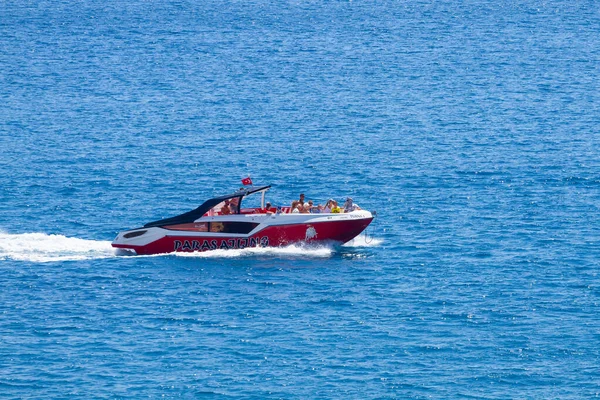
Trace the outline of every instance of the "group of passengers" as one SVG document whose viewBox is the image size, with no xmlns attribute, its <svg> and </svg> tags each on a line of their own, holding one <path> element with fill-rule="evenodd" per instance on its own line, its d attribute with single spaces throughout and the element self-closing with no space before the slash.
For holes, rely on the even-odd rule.
<svg viewBox="0 0 600 400">
<path fill-rule="evenodd" d="M 226 215 L 237 214 L 239 211 L 238 206 L 238 202 L 239 202 L 238 198 L 233 198 L 231 199 L 227 199 L 225 200 L 223 205 L 220 210 L 221 215 Z"/>
<path fill-rule="evenodd" d="M 346 213 L 362 209 L 355 203 L 354 203 L 352 198 L 348 197 L 342 207 L 339 206 L 337 201 L 333 199 L 328 200 L 325 205 L 314 205 L 313 200 L 305 201 L 305 196 L 302 192 L 298 200 L 293 201 L 290 208 L 290 213 L 300 213 L 304 214 L 313 213 Z M 225 199 L 220 209 L 220 215 L 224 215 L 239 214 L 239 199 L 237 198 Z M 272 207 L 271 203 L 267 202 L 264 209 L 257 212 L 265 212 L 269 214 L 273 213 Z M 281 212 L 278 207 L 276 212 Z"/>
<path fill-rule="evenodd" d="M 291 207 L 291 213 L 304 213 L 302 214 L 311 213 L 346 213 L 362 209 L 355 203 L 354 203 L 352 198 L 348 197 L 342 208 L 338 206 L 338 202 L 332 198 L 328 200 L 325 205 L 314 205 L 313 200 L 305 201 L 305 196 L 302 192 L 299 199 L 292 202 Z"/>
</svg>

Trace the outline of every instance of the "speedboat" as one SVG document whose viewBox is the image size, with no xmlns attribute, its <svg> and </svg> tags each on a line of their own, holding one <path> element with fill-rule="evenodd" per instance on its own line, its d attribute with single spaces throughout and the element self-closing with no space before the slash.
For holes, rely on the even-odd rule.
<svg viewBox="0 0 600 400">
<path fill-rule="evenodd" d="M 212 198 L 193 210 L 177 216 L 147 223 L 143 227 L 120 232 L 112 243 L 113 247 L 140 255 L 145 255 L 178 252 L 197 252 L 220 249 L 240 249 L 248 247 L 272 247 L 283 246 L 295 243 L 327 243 L 340 244 L 348 242 L 360 234 L 373 220 L 372 213 L 363 209 L 345 213 L 292 213 L 289 207 L 265 207 L 265 195 L 270 186 L 243 188 L 231 194 Z M 260 200 L 260 206 L 243 208 L 242 205 L 250 195 Z"/>
</svg>

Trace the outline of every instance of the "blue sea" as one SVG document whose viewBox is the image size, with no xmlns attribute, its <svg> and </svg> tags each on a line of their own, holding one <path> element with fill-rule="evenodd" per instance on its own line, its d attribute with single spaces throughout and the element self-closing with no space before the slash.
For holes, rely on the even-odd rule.
<svg viewBox="0 0 600 400">
<path fill-rule="evenodd" d="M 7 1 L 0 3 L 0 398 L 403 399 L 588 399 L 600 395 L 600 9 L 595 1 L 304 0 L 270 1 Z M 209 198 L 235 191 L 247 175 L 257 184 L 273 184 L 268 199 L 275 205 L 288 205 L 302 193 L 317 203 L 351 196 L 362 208 L 378 212 L 367 232 L 344 246 L 265 248 L 145 257 L 118 257 L 109 245 L 118 232 L 190 210 Z"/>
</svg>

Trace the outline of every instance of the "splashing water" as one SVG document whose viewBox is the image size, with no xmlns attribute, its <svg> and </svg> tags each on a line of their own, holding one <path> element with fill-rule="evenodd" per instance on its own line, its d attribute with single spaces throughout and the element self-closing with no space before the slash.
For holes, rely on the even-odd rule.
<svg viewBox="0 0 600 400">
<path fill-rule="evenodd" d="M 110 241 L 100 241 L 72 238 L 60 235 L 37 233 L 11 234 L 0 232 L 0 259 L 9 260 L 40 262 L 47 262 L 68 261 L 92 259 L 115 257 L 116 255 Z"/>
<path fill-rule="evenodd" d="M 222 250 L 220 249 L 202 252 L 184 253 L 175 253 L 176 256 L 187 257 L 212 258 L 225 258 L 248 257 L 264 256 L 285 257 L 320 258 L 330 257 L 334 252 L 334 248 L 329 246 L 309 246 L 295 244 L 284 247 L 250 247 L 242 249 L 234 249 Z"/>
<path fill-rule="evenodd" d="M 336 245 L 328 244 L 311 245 L 299 244 L 293 244 L 285 247 L 250 247 L 242 249 L 212 250 L 203 252 L 183 253 L 175 253 L 176 256 L 185 257 L 212 258 L 229 258 L 244 257 L 265 256 L 282 257 L 325 258 L 329 257 L 336 252 Z M 343 247 L 374 247 L 381 244 L 384 240 L 366 236 L 362 234 L 352 240 L 340 246 Z"/>
<path fill-rule="evenodd" d="M 109 258 L 124 255 L 112 247 L 110 241 L 99 241 L 68 237 L 61 235 L 38 233 L 10 234 L 0 231 L 0 260 L 9 260 L 39 262 L 48 262 L 71 261 Z M 217 258 L 257 257 L 263 256 L 272 257 L 291 257 L 324 258 L 330 257 L 335 251 L 335 247 L 330 245 L 309 246 L 297 244 L 284 247 L 254 247 L 241 249 L 215 250 L 203 252 L 162 254 L 153 256 L 175 255 L 179 257 Z M 368 239 L 361 235 L 346 244 L 342 247 L 370 247 L 379 245 L 383 240 L 378 239 Z"/>
<path fill-rule="evenodd" d="M 361 234 L 348 242 L 342 245 L 342 247 L 374 247 L 378 246 L 383 243 L 382 239 L 375 238 L 369 235 L 368 238 L 363 232 Z"/>
</svg>

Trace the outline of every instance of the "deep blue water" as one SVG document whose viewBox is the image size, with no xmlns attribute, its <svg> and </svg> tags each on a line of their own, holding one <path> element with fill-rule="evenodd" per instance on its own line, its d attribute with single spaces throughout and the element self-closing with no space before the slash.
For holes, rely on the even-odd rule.
<svg viewBox="0 0 600 400">
<path fill-rule="evenodd" d="M 600 392 L 600 240 L 600 35 L 600 9 L 594 1 L 423 1 L 151 2 L 109 0 L 101 2 L 5 1 L 0 11 L 0 398 L 409 398 L 556 399 L 597 397 Z M 190 256 L 116 257 L 109 246 L 118 231 L 192 209 L 205 199 L 237 189 L 247 173 L 259 184 L 273 184 L 270 200 L 285 205 L 301 192 L 318 202 L 350 195 L 364 208 L 379 212 L 367 236 L 341 248 L 228 251 Z"/>
</svg>

